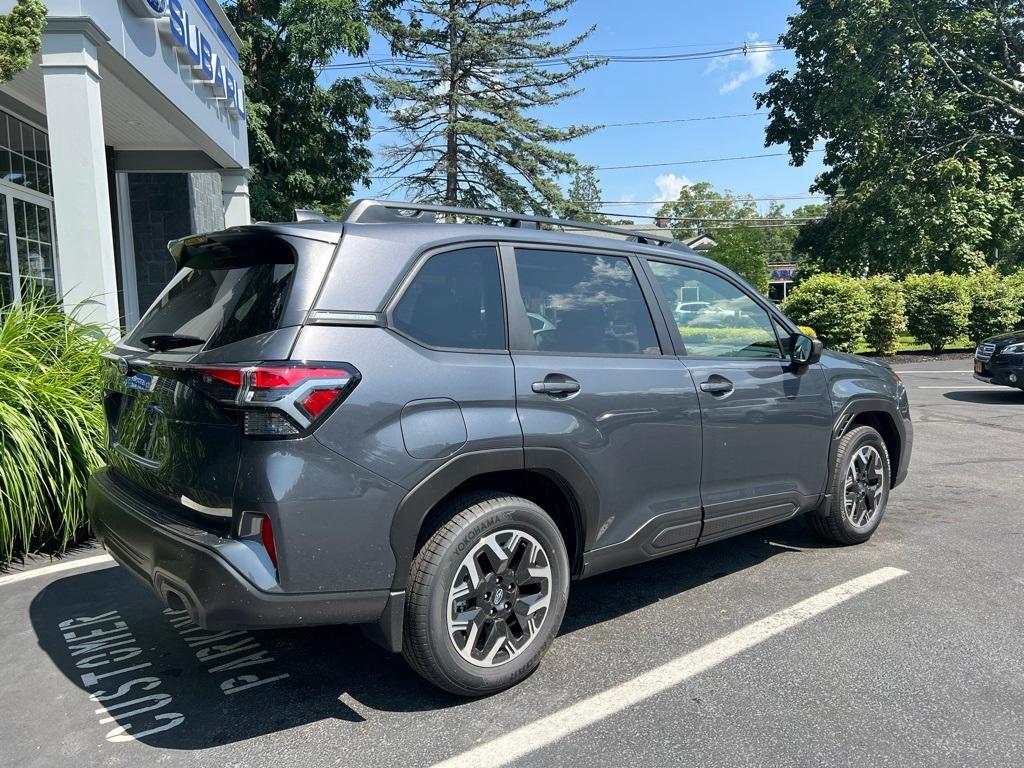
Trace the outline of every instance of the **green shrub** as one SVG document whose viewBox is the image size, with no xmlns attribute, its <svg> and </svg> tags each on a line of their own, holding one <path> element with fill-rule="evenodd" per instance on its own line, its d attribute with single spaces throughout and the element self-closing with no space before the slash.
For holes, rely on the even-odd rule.
<svg viewBox="0 0 1024 768">
<path fill-rule="evenodd" d="M 872 349 L 883 355 L 891 355 L 899 351 L 899 338 L 907 329 L 906 303 L 901 285 L 888 276 L 881 275 L 867 279 L 865 283 L 870 302 L 869 313 L 865 329 L 866 340 Z"/>
<path fill-rule="evenodd" d="M 52 301 L 36 298 L 18 306 L 4 307 L 0 321 L 0 563 L 18 553 L 43 545 L 62 549 L 86 527 L 84 504 L 88 473 L 101 464 L 100 449 L 104 428 L 100 399 L 99 354 L 108 344 L 99 327 L 84 324 L 63 313 Z"/>
<path fill-rule="evenodd" d="M 904 282 L 904 292 L 906 300 L 910 333 L 920 342 L 929 345 L 933 352 L 940 352 L 949 344 L 961 338 L 967 333 L 971 304 L 966 279 L 958 275 L 947 275 L 937 272 L 932 274 L 911 275 Z"/>
<path fill-rule="evenodd" d="M 971 302 L 968 326 L 968 336 L 975 343 L 996 335 L 1013 329 L 1020 317 L 1021 299 L 1015 286 L 1007 279 L 1002 278 L 995 270 L 988 269 L 974 274 L 967 281 Z"/>
<path fill-rule="evenodd" d="M 1004 277 L 1004 282 L 1016 302 L 1018 313 L 1018 319 L 1015 325 L 1016 329 L 1024 327 L 1024 268 L 1020 268 Z"/>
<path fill-rule="evenodd" d="M 817 335 L 827 347 L 842 351 L 852 351 L 863 338 L 869 312 L 869 301 L 867 292 L 861 281 L 842 275 L 820 273 L 809 278 L 796 287 L 782 304 L 783 311 L 797 324 L 813 327 Z"/>
</svg>

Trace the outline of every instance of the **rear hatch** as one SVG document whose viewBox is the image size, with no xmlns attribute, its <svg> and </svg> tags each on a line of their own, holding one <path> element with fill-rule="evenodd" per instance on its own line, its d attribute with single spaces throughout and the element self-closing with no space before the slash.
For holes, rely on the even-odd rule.
<svg viewBox="0 0 1024 768">
<path fill-rule="evenodd" d="M 173 515 L 184 517 L 208 529 L 227 532 L 232 518 L 232 503 L 245 425 L 241 386 L 247 374 L 266 361 L 287 361 L 295 339 L 331 260 L 335 244 L 286 235 L 268 228 L 252 227 L 180 240 L 169 246 L 180 270 L 138 324 L 107 357 L 104 369 L 104 406 L 108 429 L 108 459 L 120 478 Z"/>
</svg>

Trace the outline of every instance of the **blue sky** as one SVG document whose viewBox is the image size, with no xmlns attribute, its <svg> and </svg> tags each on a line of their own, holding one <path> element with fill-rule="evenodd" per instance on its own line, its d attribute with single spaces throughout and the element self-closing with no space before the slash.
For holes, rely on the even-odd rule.
<svg viewBox="0 0 1024 768">
<path fill-rule="evenodd" d="M 569 145 L 582 162 L 598 166 L 673 163 L 664 167 L 598 171 L 605 201 L 652 201 L 676 196 L 683 181 L 711 181 L 716 187 L 756 196 L 805 194 L 821 168 L 817 154 L 802 168 L 790 167 L 787 156 L 696 165 L 683 164 L 678 161 L 780 152 L 783 148 L 764 149 L 764 116 L 756 115 L 728 119 L 629 127 L 609 127 Z M 764 88 L 764 76 L 773 69 L 792 66 L 792 56 L 787 50 L 706 61 L 659 63 L 613 63 L 582 76 L 583 94 L 540 113 L 553 126 L 575 123 L 602 124 L 754 113 L 753 93 Z M 790 0 L 721 0 L 711 3 L 688 0 L 577 0 L 564 34 L 575 34 L 596 23 L 597 29 L 578 51 L 630 55 L 684 53 L 721 48 L 748 41 L 776 42 L 796 4 Z M 607 210 L 649 214 L 650 205 L 617 205 Z M 371 57 L 388 55 L 386 44 L 378 39 L 371 45 Z M 357 196 L 373 196 L 381 187 L 357 190 Z M 793 200 L 786 205 L 791 208 L 813 200 Z M 373 125 L 387 124 L 383 117 L 375 114 Z M 386 142 L 388 133 L 375 138 L 374 144 Z"/>
</svg>

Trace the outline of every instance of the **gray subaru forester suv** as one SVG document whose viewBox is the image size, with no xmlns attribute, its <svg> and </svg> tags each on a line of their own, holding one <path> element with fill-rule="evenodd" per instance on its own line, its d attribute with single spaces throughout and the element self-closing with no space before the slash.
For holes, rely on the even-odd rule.
<svg viewBox="0 0 1024 768">
<path fill-rule="evenodd" d="M 464 696 L 507 689 L 531 673 L 559 630 L 572 580 L 700 546 L 805 514 L 815 530 L 834 543 L 867 541 L 881 522 L 890 490 L 906 476 L 913 439 L 906 390 L 890 367 L 861 358 L 824 351 L 736 274 L 666 238 L 589 224 L 503 213 L 361 200 L 341 220 L 252 225 L 170 243 L 179 271 L 140 322 L 114 349 L 105 368 L 103 399 L 108 428 L 108 466 L 92 476 L 88 501 L 93 529 L 110 552 L 165 602 L 207 628 L 260 628 L 355 622 L 436 685 Z"/>
</svg>

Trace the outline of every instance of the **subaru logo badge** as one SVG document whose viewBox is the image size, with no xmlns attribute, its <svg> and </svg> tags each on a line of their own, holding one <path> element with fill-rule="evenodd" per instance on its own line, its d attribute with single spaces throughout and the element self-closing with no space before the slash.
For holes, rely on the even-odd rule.
<svg viewBox="0 0 1024 768">
<path fill-rule="evenodd" d="M 119 372 L 124 376 L 128 376 L 131 372 L 131 364 L 129 360 L 124 357 L 120 357 L 117 361 L 117 367 Z"/>
<path fill-rule="evenodd" d="M 160 18 L 166 14 L 170 0 L 128 0 L 129 5 L 133 8 L 138 15 L 147 16 L 154 18 Z"/>
</svg>

